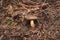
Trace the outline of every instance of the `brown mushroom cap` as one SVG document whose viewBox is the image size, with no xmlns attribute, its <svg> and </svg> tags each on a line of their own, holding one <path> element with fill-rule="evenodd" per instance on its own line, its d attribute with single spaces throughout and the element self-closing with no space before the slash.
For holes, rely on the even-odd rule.
<svg viewBox="0 0 60 40">
<path fill-rule="evenodd" d="M 30 16 L 26 16 L 24 17 L 28 20 L 33 20 L 38 19 L 36 16 L 28 15 Z"/>
</svg>

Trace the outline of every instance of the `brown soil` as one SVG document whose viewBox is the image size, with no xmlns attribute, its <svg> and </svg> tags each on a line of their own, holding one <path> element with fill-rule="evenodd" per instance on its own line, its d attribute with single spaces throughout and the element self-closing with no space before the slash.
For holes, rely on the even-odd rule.
<svg viewBox="0 0 60 40">
<path fill-rule="evenodd" d="M 60 0 L 0 0 L 0 40 L 60 40 Z M 32 23 L 31 25 L 30 23 L 31 21 L 35 21 L 34 22 L 34 25 L 33 22 Z M 33 18 L 36 17 L 38 18 Z"/>
</svg>

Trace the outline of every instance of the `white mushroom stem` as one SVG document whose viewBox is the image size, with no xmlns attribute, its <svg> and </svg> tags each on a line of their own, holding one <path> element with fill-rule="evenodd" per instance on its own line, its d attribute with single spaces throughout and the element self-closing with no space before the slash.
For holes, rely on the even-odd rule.
<svg viewBox="0 0 60 40">
<path fill-rule="evenodd" d="M 30 22 L 31 27 L 35 27 L 34 21 L 32 19 Z"/>
</svg>

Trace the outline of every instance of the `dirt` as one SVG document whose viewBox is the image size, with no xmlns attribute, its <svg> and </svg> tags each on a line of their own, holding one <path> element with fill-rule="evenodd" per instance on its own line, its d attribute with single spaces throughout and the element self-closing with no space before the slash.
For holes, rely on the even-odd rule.
<svg viewBox="0 0 60 40">
<path fill-rule="evenodd" d="M 0 40 L 60 40 L 60 0 L 0 0 Z M 37 17 L 37 18 L 36 20 L 33 16 Z M 26 16 L 27 18 L 28 19 L 25 18 Z"/>
</svg>

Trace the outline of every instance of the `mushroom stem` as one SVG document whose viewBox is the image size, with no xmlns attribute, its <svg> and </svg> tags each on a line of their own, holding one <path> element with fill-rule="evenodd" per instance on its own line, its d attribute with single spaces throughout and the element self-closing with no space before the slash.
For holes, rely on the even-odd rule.
<svg viewBox="0 0 60 40">
<path fill-rule="evenodd" d="M 31 20 L 30 23 L 31 27 L 35 27 L 34 20 Z"/>
</svg>

